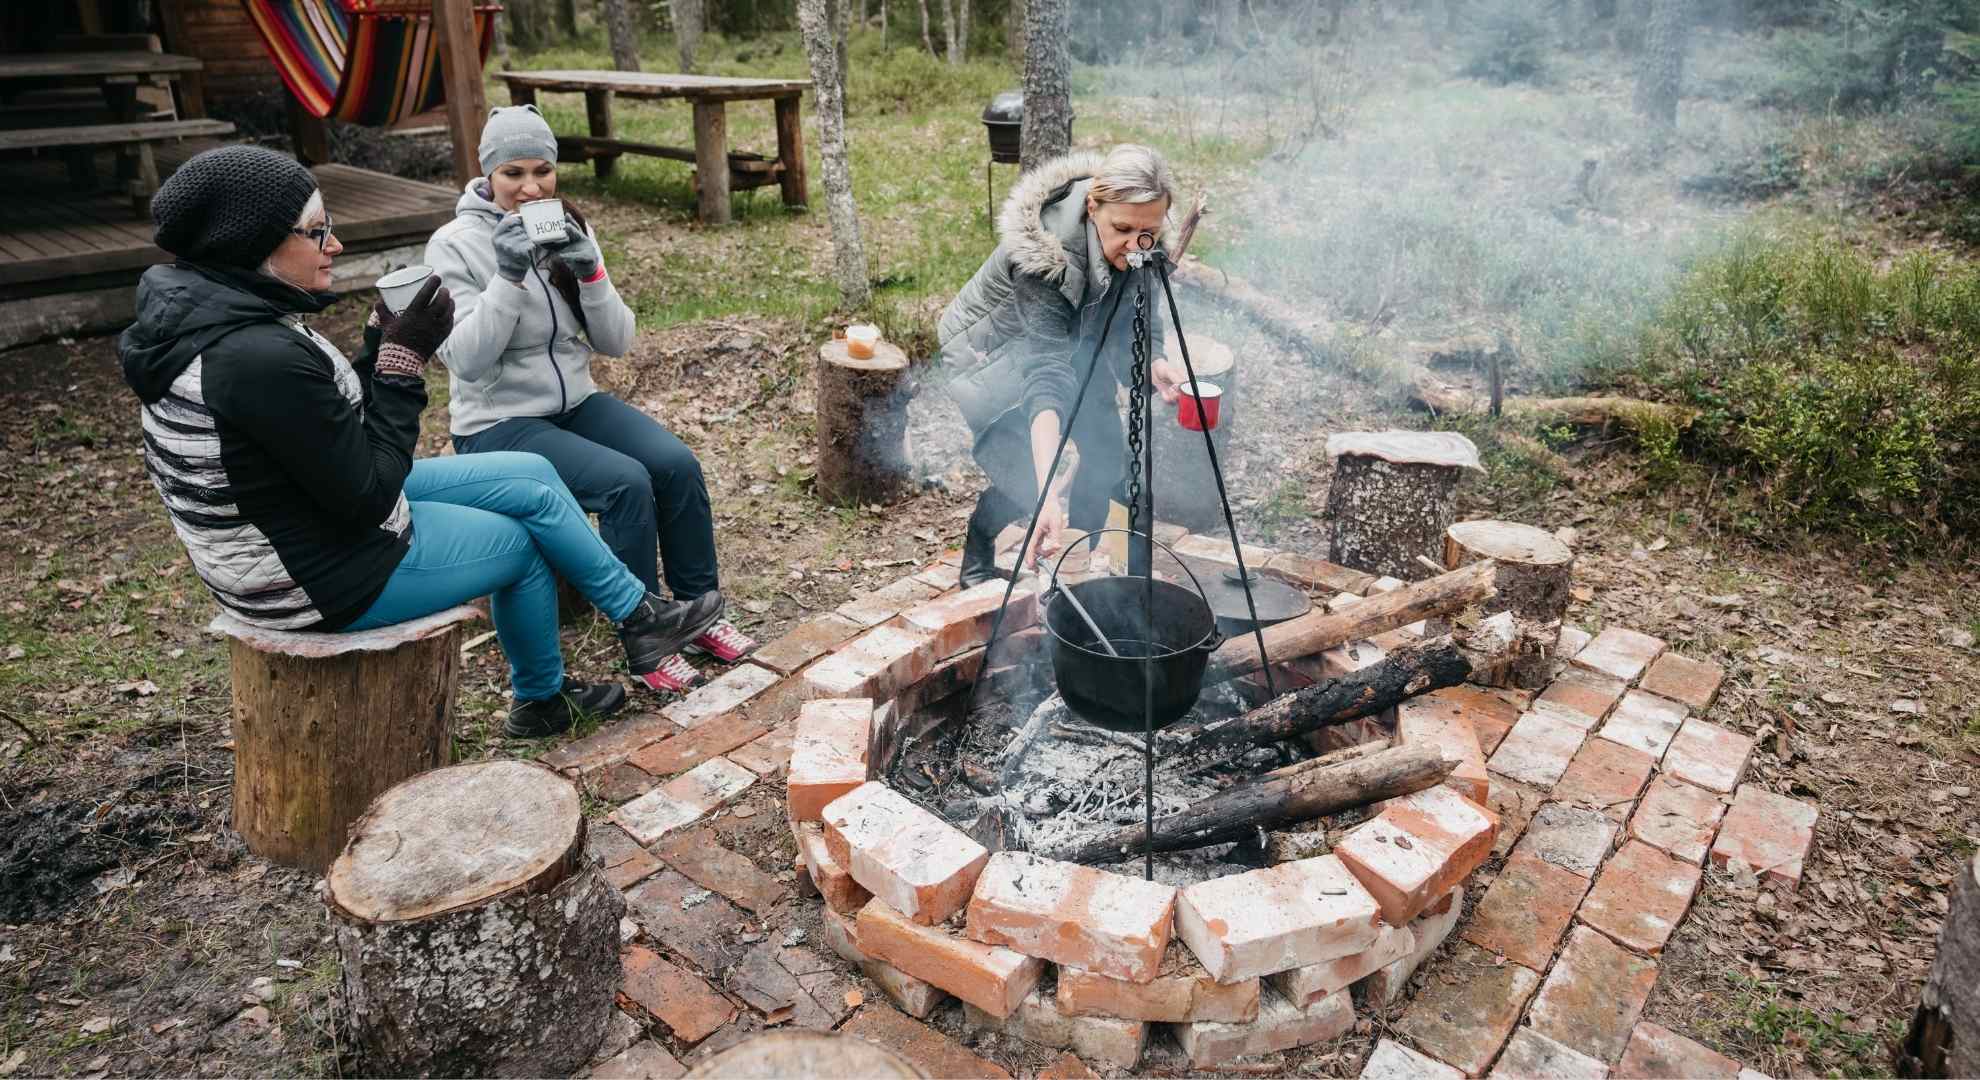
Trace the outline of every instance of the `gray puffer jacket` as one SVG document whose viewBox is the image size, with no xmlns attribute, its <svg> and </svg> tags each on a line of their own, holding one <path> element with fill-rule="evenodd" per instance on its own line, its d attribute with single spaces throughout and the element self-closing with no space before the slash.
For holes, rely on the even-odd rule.
<svg viewBox="0 0 1980 1080">
<path fill-rule="evenodd" d="M 485 179 L 475 179 L 457 202 L 455 219 L 437 230 L 428 242 L 424 259 L 441 277 L 455 304 L 455 329 L 437 354 L 450 374 L 450 432 L 457 436 L 471 435 L 505 419 L 556 415 L 575 407 L 597 390 L 589 370 L 593 351 L 621 357 L 632 345 L 635 318 L 607 276 L 578 288 L 584 323 L 550 282 L 550 255 L 539 250 L 536 263 L 519 288 L 498 275 L 490 237 L 505 212 L 481 193 Z"/>
<path fill-rule="evenodd" d="M 1133 279 L 1134 274 L 1118 274 L 1104 261 L 1100 241 L 1086 211 L 1087 188 L 1102 159 L 1098 154 L 1076 153 L 1045 163 L 1021 177 L 998 215 L 998 247 L 945 310 L 937 328 L 948 389 L 977 437 L 1008 412 L 1020 410 L 1027 421 L 1046 409 L 1057 411 L 1063 427 L 1113 301 L 1109 289 Z M 1115 408 L 1114 387 L 1130 382 L 1133 296 L 1123 298 L 1101 360 L 1114 379 L 1095 382 L 1082 409 Z M 1153 357 L 1163 354 L 1163 309 L 1159 284 L 1151 282 L 1150 319 Z"/>
</svg>

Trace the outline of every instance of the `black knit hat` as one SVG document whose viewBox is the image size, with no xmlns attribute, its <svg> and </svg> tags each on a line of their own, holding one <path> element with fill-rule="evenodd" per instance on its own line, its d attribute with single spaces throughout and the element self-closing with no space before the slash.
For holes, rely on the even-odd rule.
<svg viewBox="0 0 1980 1080">
<path fill-rule="evenodd" d="M 235 144 L 204 151 L 187 160 L 161 186 L 151 201 L 155 243 L 166 251 L 190 261 L 252 269 L 259 267 L 288 236 L 318 185 L 310 171 L 292 157 L 259 147 Z"/>
</svg>

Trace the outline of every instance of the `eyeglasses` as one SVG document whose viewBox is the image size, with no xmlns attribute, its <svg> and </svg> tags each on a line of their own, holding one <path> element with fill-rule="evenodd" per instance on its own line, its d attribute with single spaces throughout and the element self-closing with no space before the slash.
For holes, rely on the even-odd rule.
<svg viewBox="0 0 1980 1080">
<path fill-rule="evenodd" d="M 331 216 L 326 209 L 323 225 L 311 229 L 293 228 L 289 231 L 296 235 L 302 236 L 315 242 L 320 253 L 326 250 L 328 240 L 332 233 L 333 225 Z"/>
</svg>

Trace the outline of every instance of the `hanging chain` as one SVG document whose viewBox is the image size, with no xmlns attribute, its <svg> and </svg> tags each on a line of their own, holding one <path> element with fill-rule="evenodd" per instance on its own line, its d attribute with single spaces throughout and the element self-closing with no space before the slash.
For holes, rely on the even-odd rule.
<svg viewBox="0 0 1980 1080">
<path fill-rule="evenodd" d="M 1134 301 L 1131 348 L 1132 358 L 1127 440 L 1129 455 L 1127 520 L 1130 532 L 1135 529 L 1142 500 L 1142 457 L 1144 446 L 1145 385 L 1150 345 L 1147 318 L 1147 292 L 1145 282 L 1137 280 Z"/>
</svg>

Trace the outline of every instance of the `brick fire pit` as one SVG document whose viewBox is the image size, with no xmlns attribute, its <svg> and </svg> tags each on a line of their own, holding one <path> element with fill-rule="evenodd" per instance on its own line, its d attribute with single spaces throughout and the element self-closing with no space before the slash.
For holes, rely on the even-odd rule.
<svg viewBox="0 0 1980 1080">
<path fill-rule="evenodd" d="M 672 779 L 623 803 L 609 817 L 632 841 L 601 853 L 631 903 L 680 903 L 654 859 L 685 831 L 789 760 L 787 809 L 798 852 L 798 879 L 820 898 L 826 943 L 913 1018 L 926 1019 L 957 997 L 964 1025 L 1075 1053 L 1087 1065 L 1126 1071 L 1155 1061 L 1200 1070 L 1338 1038 L 1366 1011 L 1410 996 L 1412 975 L 1427 962 L 1436 967 L 1365 1065 L 1363 1076 L 1545 1075 L 1752 1076 L 1734 1062 L 1639 1017 L 1656 979 L 1657 957 L 1686 913 L 1708 859 L 1794 884 L 1811 841 L 1816 808 L 1742 783 L 1750 741 L 1706 720 L 1723 673 L 1714 665 L 1667 652 L 1663 641 L 1622 628 L 1563 632 L 1556 678 L 1538 694 L 1465 685 L 1423 695 L 1378 718 L 1330 729 L 1318 750 L 1374 738 L 1430 743 L 1463 762 L 1443 785 L 1378 806 L 1344 831 L 1303 833 L 1268 866 L 1177 886 L 1016 852 L 995 853 L 885 783 L 889 763 L 983 673 L 985 640 L 1005 583 L 956 592 L 954 556 L 809 621 L 662 713 L 668 727 L 613 727 L 547 755 L 544 762 L 606 783 L 618 768 Z M 917 1057 L 933 1076 L 996 1068 L 941 1034 L 871 1001 L 838 1026 Z M 1246 549 L 1247 562 L 1339 605 L 1392 584 L 1298 555 Z M 1280 688 L 1372 664 L 1412 632 L 1405 630 L 1275 671 Z M 720 997 L 678 1017 L 658 1013 L 683 1041 L 694 1042 L 729 1018 L 734 1007 Z M 1235 565 L 1225 542 L 1187 536 L 1177 548 L 1204 566 Z M 1021 584 L 1005 625 L 1020 632 L 1038 619 L 1037 597 Z M 730 960 L 668 941 L 713 975 Z"/>
</svg>

